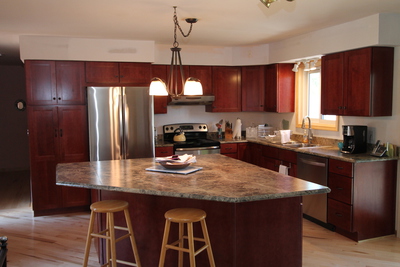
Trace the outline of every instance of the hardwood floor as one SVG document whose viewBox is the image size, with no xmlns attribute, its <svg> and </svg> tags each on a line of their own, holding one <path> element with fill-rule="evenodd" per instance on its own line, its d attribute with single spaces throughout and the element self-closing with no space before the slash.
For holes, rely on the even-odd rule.
<svg viewBox="0 0 400 267">
<path fill-rule="evenodd" d="M 52 216 L 34 217 L 25 196 L 17 192 L 13 193 L 7 194 L 21 200 L 10 199 L 8 204 L 3 206 L 4 198 L 0 198 L 0 236 L 6 235 L 8 239 L 8 267 L 65 266 L 82 266 L 86 235 L 89 219 L 89 213 L 77 213 Z M 393 236 L 389 236 L 365 241 L 357 243 L 336 233 L 323 228 L 307 220 L 303 220 L 304 224 L 303 231 L 303 267 L 334 267 L 341 266 L 362 267 L 373 267 L 400 266 L 400 239 Z M 95 249 L 92 247 L 88 266 L 99 266 Z M 5 190 L 3 185 L 0 189 L 1 196 L 6 191 L 12 191 L 11 189 Z M 21 188 L 19 185 L 14 188 Z M 218 266 L 222 267 L 231 267 L 229 266 Z M 18 183 L 10 183 L 15 185 Z"/>
</svg>

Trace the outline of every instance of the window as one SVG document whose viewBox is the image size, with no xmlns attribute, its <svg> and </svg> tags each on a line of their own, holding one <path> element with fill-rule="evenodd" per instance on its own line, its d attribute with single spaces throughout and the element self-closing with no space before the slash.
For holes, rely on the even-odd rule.
<svg viewBox="0 0 400 267">
<path fill-rule="evenodd" d="M 321 77 L 320 60 L 316 64 L 317 68 L 313 70 L 307 71 L 304 70 L 305 67 L 299 66 L 298 71 L 296 73 L 296 120 L 296 127 L 301 127 L 302 121 L 305 116 L 309 116 L 311 119 L 312 128 L 321 130 L 338 131 L 338 120 L 337 116 L 333 115 L 321 115 Z"/>
</svg>

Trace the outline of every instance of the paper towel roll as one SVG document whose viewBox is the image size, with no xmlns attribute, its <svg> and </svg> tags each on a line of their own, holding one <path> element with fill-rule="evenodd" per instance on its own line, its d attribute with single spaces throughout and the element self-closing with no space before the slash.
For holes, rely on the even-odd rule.
<svg viewBox="0 0 400 267">
<path fill-rule="evenodd" d="M 233 131 L 233 138 L 237 138 L 240 139 L 241 137 L 241 128 L 242 124 L 240 119 L 238 118 L 236 121 Z"/>
<path fill-rule="evenodd" d="M 287 166 L 283 165 L 279 165 L 279 173 L 283 174 L 288 175 L 288 170 L 289 168 Z"/>
</svg>

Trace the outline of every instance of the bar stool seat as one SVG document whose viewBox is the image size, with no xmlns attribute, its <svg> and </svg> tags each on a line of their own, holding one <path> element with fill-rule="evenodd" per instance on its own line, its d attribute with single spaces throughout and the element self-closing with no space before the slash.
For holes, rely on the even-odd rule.
<svg viewBox="0 0 400 267">
<path fill-rule="evenodd" d="M 206 216 L 206 212 L 200 209 L 190 208 L 178 208 L 167 211 L 164 216 L 166 220 L 159 264 L 159 267 L 164 267 L 166 252 L 169 249 L 178 250 L 178 267 L 183 267 L 183 252 L 189 253 L 190 267 L 196 267 L 195 256 L 204 250 L 207 250 L 210 266 L 215 267 L 215 264 L 208 232 L 205 220 Z M 168 241 L 171 222 L 179 224 L 179 239 L 168 245 Z M 204 238 L 194 237 L 193 232 L 193 223 L 197 222 L 200 222 Z M 194 245 L 194 241 L 204 242 L 204 245 L 196 251 Z M 187 235 L 184 235 L 184 224 L 187 224 Z M 184 247 L 184 240 L 187 240 L 187 248 Z"/>
<path fill-rule="evenodd" d="M 91 212 L 86 244 L 83 267 L 87 266 L 92 238 L 101 238 L 106 239 L 106 263 L 102 266 L 108 266 L 117 267 L 117 263 L 123 264 L 125 265 L 141 267 L 139 256 L 135 240 L 128 209 L 129 207 L 128 202 L 120 200 L 106 200 L 102 201 L 96 202 L 90 206 Z M 136 263 L 119 260 L 117 260 L 116 251 L 116 243 L 126 238 L 130 238 L 133 253 Z M 106 228 L 97 233 L 93 232 L 96 213 L 106 213 Z M 123 211 L 127 227 L 117 226 L 114 225 L 114 213 Z M 115 230 L 122 230 L 128 233 L 116 239 Z"/>
</svg>

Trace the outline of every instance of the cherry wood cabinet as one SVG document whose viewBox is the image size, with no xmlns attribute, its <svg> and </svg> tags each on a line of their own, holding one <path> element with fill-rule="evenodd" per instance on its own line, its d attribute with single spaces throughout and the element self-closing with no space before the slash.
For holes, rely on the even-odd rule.
<svg viewBox="0 0 400 267">
<path fill-rule="evenodd" d="M 187 78 L 192 77 L 200 79 L 203 89 L 203 95 L 213 95 L 212 86 L 212 67 L 210 66 L 206 66 L 190 65 L 189 68 L 189 75 L 187 75 Z"/>
<path fill-rule="evenodd" d="M 84 73 L 84 62 L 64 61 L 54 61 L 26 60 L 25 62 L 26 78 L 27 102 L 28 105 L 66 105 L 85 104 L 86 99 Z"/>
<path fill-rule="evenodd" d="M 168 98 L 170 97 L 166 96 L 154 96 L 154 114 L 166 114 L 167 112 Z M 152 78 L 155 77 L 162 79 L 166 82 L 167 82 L 167 65 L 152 65 L 151 70 L 152 68 Z"/>
<path fill-rule="evenodd" d="M 255 112 L 264 110 L 264 101 L 265 81 L 264 77 L 265 67 L 263 66 L 246 66 L 241 68 L 241 81 L 242 103 L 242 111 L 251 111 Z"/>
<path fill-rule="evenodd" d="M 262 161 L 263 159 L 262 167 L 278 172 L 280 167 L 278 166 L 283 165 L 289 168 L 288 171 L 288 175 L 296 177 L 297 175 L 297 152 L 289 150 L 279 148 L 266 145 L 262 147 Z"/>
<path fill-rule="evenodd" d="M 90 191 L 86 189 L 60 186 L 56 186 L 56 163 L 89 161 L 88 150 L 87 117 L 86 105 L 74 105 L 54 106 L 50 105 L 48 106 L 28 106 L 28 118 L 30 153 L 32 203 L 35 216 L 63 212 L 70 210 L 74 211 L 78 208 L 79 210 L 87 209 L 90 202 Z"/>
<path fill-rule="evenodd" d="M 238 159 L 238 144 L 236 143 L 222 143 L 220 146 L 220 153 L 226 156 L 233 158 Z"/>
<path fill-rule="evenodd" d="M 337 232 L 350 238 L 357 241 L 393 234 L 395 233 L 396 186 L 397 174 L 397 160 L 364 162 L 358 163 L 351 163 L 333 159 L 329 159 L 328 187 L 332 190 L 328 195 L 328 223 L 335 226 Z"/>
<path fill-rule="evenodd" d="M 151 63 L 138 63 L 124 62 L 120 63 L 116 62 L 85 62 L 86 80 L 87 85 L 115 85 L 138 86 L 149 86 L 151 77 Z"/>
<path fill-rule="evenodd" d="M 215 97 L 215 100 L 212 105 L 206 106 L 206 112 L 241 112 L 241 67 L 219 66 L 213 66 L 212 69 L 212 75 L 213 93 Z"/>
<path fill-rule="evenodd" d="M 155 150 L 155 156 L 158 157 L 165 157 L 173 155 L 174 152 L 173 147 L 174 146 L 170 146 L 166 147 L 156 147 Z"/>
<path fill-rule="evenodd" d="M 265 66 L 265 100 L 264 104 L 265 106 L 264 111 L 269 112 L 285 113 L 290 112 L 294 112 L 295 90 L 295 74 L 292 70 L 294 64 L 284 63 L 277 64 L 273 64 Z"/>
<path fill-rule="evenodd" d="M 392 116 L 393 75 L 394 53 L 394 48 L 390 47 L 369 47 L 367 48 L 358 49 L 327 55 L 322 57 L 321 84 L 321 114 L 353 116 Z"/>
</svg>

